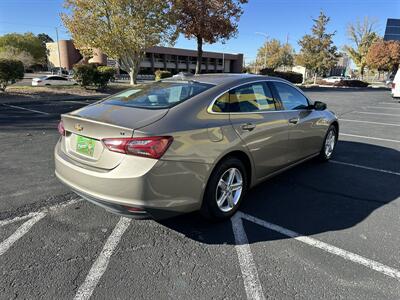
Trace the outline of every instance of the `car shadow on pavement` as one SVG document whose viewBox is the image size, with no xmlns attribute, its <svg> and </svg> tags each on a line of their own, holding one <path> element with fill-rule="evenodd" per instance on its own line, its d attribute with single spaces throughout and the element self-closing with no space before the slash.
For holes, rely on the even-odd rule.
<svg viewBox="0 0 400 300">
<path fill-rule="evenodd" d="M 296 167 L 260 184 L 249 191 L 241 206 L 240 211 L 247 214 L 294 231 L 307 236 L 350 228 L 365 220 L 374 211 L 396 199 L 400 196 L 399 181 L 399 175 L 340 164 L 334 162 L 324 163 L 313 160 Z M 395 172 L 400 172 L 400 158 L 399 151 L 390 148 L 357 142 L 339 141 L 333 160 L 366 166 L 372 168 L 386 169 Z M 197 213 L 191 213 L 159 222 L 163 225 L 201 243 L 212 244 L 234 243 L 231 224 L 229 220 L 212 224 Z M 260 234 L 253 233 L 249 242 L 288 238 L 280 234 L 266 235 L 264 228 L 260 228 Z M 386 159 L 386 166 L 381 164 Z"/>
</svg>

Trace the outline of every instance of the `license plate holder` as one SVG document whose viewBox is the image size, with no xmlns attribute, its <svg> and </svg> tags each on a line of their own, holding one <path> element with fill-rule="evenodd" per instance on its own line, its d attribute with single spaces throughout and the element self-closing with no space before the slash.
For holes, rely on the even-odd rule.
<svg viewBox="0 0 400 300">
<path fill-rule="evenodd" d="M 79 153 L 88 156 L 93 157 L 94 153 L 95 145 L 95 140 L 90 138 L 78 135 L 77 137 L 76 150 Z"/>
</svg>

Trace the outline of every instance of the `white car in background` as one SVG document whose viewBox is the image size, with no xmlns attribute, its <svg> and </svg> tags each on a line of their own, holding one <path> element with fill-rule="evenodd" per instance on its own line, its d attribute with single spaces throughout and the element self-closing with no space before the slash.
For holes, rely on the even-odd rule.
<svg viewBox="0 0 400 300">
<path fill-rule="evenodd" d="M 32 86 L 52 86 L 71 85 L 75 85 L 78 83 L 74 80 L 66 77 L 57 75 L 49 75 L 47 76 L 43 76 L 35 78 L 32 79 Z"/>
<path fill-rule="evenodd" d="M 331 76 L 329 77 L 323 79 L 323 80 L 330 83 L 334 83 L 339 82 L 346 79 L 345 77 L 341 76 Z"/>
<path fill-rule="evenodd" d="M 392 85 L 391 93 L 393 98 L 399 98 L 400 96 L 400 69 L 399 69 L 396 74 L 393 80 Z"/>
</svg>

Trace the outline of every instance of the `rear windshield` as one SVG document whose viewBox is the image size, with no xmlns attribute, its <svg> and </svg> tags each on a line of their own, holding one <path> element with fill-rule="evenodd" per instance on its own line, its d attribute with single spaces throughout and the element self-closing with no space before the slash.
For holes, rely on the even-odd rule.
<svg viewBox="0 0 400 300">
<path fill-rule="evenodd" d="M 175 82 L 169 81 L 171 82 L 159 82 L 141 85 L 109 97 L 102 102 L 106 104 L 142 108 L 156 109 L 169 108 L 188 99 L 197 95 L 213 86 L 214 85 L 191 81 Z"/>
</svg>

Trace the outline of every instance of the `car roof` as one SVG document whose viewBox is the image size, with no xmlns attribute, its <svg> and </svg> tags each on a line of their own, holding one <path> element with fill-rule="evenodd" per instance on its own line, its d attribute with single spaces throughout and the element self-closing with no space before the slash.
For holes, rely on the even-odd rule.
<svg viewBox="0 0 400 300">
<path fill-rule="evenodd" d="M 283 79 L 276 77 L 260 75 L 251 74 L 243 73 L 216 73 L 212 74 L 201 74 L 189 76 L 178 76 L 171 78 L 167 78 L 162 81 L 172 81 L 189 80 L 216 85 L 234 83 L 242 81 L 251 81 L 252 79 L 257 80 L 275 80 L 285 82 L 287 81 Z"/>
</svg>

